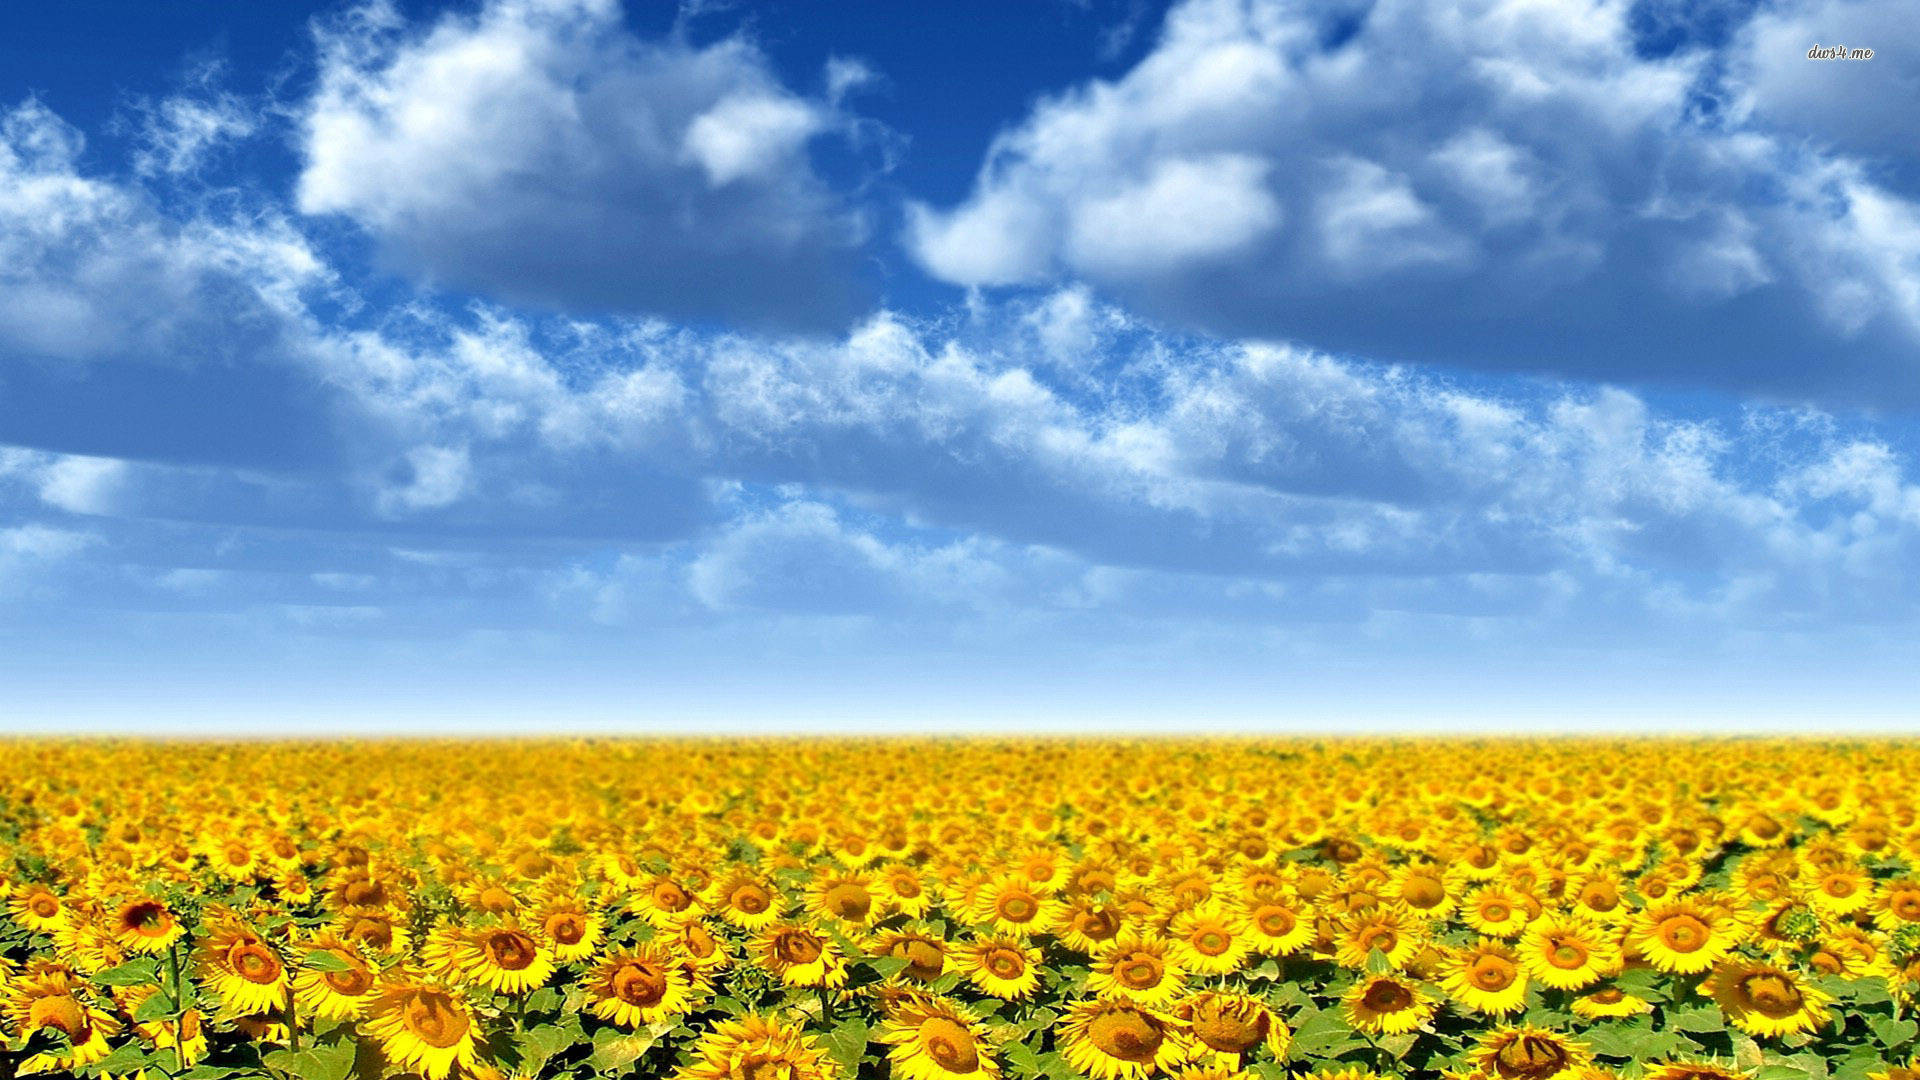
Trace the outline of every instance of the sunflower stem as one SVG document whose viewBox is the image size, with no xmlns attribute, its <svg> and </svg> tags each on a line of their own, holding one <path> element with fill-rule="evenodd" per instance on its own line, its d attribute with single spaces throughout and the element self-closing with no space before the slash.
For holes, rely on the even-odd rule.
<svg viewBox="0 0 1920 1080">
<path fill-rule="evenodd" d="M 169 991 L 173 1014 L 176 1064 L 180 1071 L 185 1071 L 187 1067 L 184 1045 L 185 1038 L 184 1031 L 184 992 L 179 957 L 179 943 L 177 939 L 169 945 L 168 956 L 171 987 Z"/>
</svg>

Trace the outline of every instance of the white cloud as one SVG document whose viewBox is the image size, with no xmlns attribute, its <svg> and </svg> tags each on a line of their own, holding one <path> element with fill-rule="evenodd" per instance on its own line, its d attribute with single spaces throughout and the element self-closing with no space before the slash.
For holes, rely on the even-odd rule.
<svg viewBox="0 0 1920 1080">
<path fill-rule="evenodd" d="M 237 95 L 218 89 L 219 68 L 209 67 L 200 70 L 187 91 L 152 102 L 142 101 L 135 108 L 141 118 L 132 162 L 135 173 L 144 176 L 186 176 L 196 172 L 213 153 L 226 144 L 246 138 L 260 129 L 258 113 Z"/>
<path fill-rule="evenodd" d="M 422 446 L 407 452 L 399 481 L 384 488 L 377 494 L 377 504 L 383 513 L 397 516 L 412 512 L 443 509 L 459 501 L 468 493 L 472 480 L 472 463 L 467 447 Z"/>
<path fill-rule="evenodd" d="M 786 90 L 758 50 L 738 37 L 697 49 L 677 40 L 644 42 L 622 28 L 619 5 L 608 0 L 495 0 L 473 15 L 446 14 L 428 26 L 407 26 L 389 5 L 362 8 L 322 32 L 319 85 L 302 116 L 304 164 L 298 184 L 298 205 L 309 214 L 345 214 L 370 230 L 390 261 L 425 278 L 483 290 L 503 299 L 594 311 L 639 311 L 765 324 L 842 325 L 860 306 L 853 269 L 865 222 L 812 171 L 806 151 L 813 138 L 847 126 L 835 107 Z"/>
<path fill-rule="evenodd" d="M 1241 250 L 1280 226 L 1281 208 L 1263 186 L 1268 164 L 1247 155 L 1219 154 L 1156 162 L 1143 182 L 1087 201 L 1075 208 L 1065 244 L 1069 260 L 1093 273 L 1128 276 L 1177 271 L 1186 264 L 1212 260 Z"/>
<path fill-rule="evenodd" d="M 805 142 L 822 129 L 825 121 L 817 108 L 796 99 L 755 93 L 730 95 L 696 117 L 686 128 L 683 152 L 705 170 L 710 185 L 719 187 L 752 177 L 762 177 L 773 169 L 791 166 Z"/>
<path fill-rule="evenodd" d="M 50 568 L 99 543 L 99 537 L 93 533 L 62 529 L 36 524 L 0 528 L 0 596 L 11 597 L 31 596 L 44 592 L 48 585 L 46 576 Z"/>
<path fill-rule="evenodd" d="M 45 467 L 40 476 L 39 495 L 45 503 L 73 513 L 94 515 L 111 513 L 127 477 L 127 463 L 118 460 L 72 455 L 60 455 Z"/>
<path fill-rule="evenodd" d="M 1840 66 L 1781 59 L 1783 44 L 1822 20 L 1888 38 L 1898 4 L 1867 0 L 1812 0 L 1771 10 L 1722 55 L 1700 46 L 1658 56 L 1641 52 L 1630 0 L 1540 4 L 1525 0 L 1394 0 L 1332 8 L 1270 0 L 1184 0 L 1169 11 L 1156 47 L 1121 77 L 1091 80 L 1044 99 L 994 140 L 969 196 L 950 208 L 910 204 L 905 244 L 929 273 L 968 288 L 1086 282 L 1144 314 L 1220 335 L 1280 337 L 1356 354 L 1612 379 L 1702 382 L 1837 401 L 1920 401 L 1920 380 L 1909 361 L 1920 335 L 1908 298 L 1920 292 L 1909 227 L 1917 212 L 1909 181 L 1843 155 L 1868 152 L 1863 138 L 1826 139 L 1789 101 L 1842 102 L 1870 119 L 1897 100 L 1901 68 L 1854 75 Z M 1495 318 L 1523 332 L 1488 335 Z M 1823 88 L 1852 77 L 1860 92 Z"/>
<path fill-rule="evenodd" d="M 80 133 L 31 99 L 0 116 L 0 347 L 24 359 L 84 361 L 118 357 L 163 364 L 183 355 L 207 357 L 240 341 L 266 352 L 298 313 L 301 294 L 331 285 L 331 277 L 305 239 L 272 214 L 226 220 L 194 215 L 180 221 L 166 216 L 140 190 L 80 174 L 77 163 L 85 143 Z"/>
</svg>

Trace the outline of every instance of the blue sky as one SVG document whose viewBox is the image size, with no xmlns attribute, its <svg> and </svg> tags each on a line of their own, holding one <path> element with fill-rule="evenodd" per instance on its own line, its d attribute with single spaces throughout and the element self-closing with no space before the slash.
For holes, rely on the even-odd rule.
<svg viewBox="0 0 1920 1080">
<path fill-rule="evenodd" d="M 1920 32 L 1896 0 L 1551 0 L 1037 0 L 1008 6 L 496 0 L 461 4 L 20 4 L 0 15 L 0 715 L 11 730 L 1559 729 L 1911 727 L 1920 618 Z M 1808 61 L 1813 44 L 1873 48 L 1872 61 Z"/>
</svg>

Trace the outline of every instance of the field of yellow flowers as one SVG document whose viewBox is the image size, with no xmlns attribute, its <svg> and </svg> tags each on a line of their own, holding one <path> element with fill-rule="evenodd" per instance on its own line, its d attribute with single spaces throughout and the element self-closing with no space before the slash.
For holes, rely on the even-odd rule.
<svg viewBox="0 0 1920 1080">
<path fill-rule="evenodd" d="M 1914 1080 L 1920 998 L 1920 743 L 1882 741 L 871 740 L 225 742 L 0 742 L 0 1075 L 301 1078 L 626 1076 L 680 1080 L 1091 1080 L 1415 1077 Z"/>
</svg>

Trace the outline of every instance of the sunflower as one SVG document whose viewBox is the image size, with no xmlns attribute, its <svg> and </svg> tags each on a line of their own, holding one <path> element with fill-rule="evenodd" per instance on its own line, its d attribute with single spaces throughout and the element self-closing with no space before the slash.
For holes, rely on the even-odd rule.
<svg viewBox="0 0 1920 1080">
<path fill-rule="evenodd" d="M 1576 990 L 1591 985 L 1618 967 L 1620 957 L 1612 940 L 1599 926 L 1574 917 L 1552 916 L 1531 923 L 1523 936 L 1520 948 L 1521 962 L 1533 980 L 1551 989 Z"/>
<path fill-rule="evenodd" d="M 120 1023 L 110 1014 L 93 1005 L 69 974 L 49 972 L 15 977 L 0 987 L 6 1023 L 14 1038 L 22 1043 L 37 1031 L 50 1030 L 58 1032 L 67 1045 L 33 1055 L 19 1065 L 19 1073 L 70 1071 L 96 1062 L 110 1054 L 109 1038 L 120 1031 Z"/>
<path fill-rule="evenodd" d="M 46 885 L 35 883 L 20 888 L 9 900 L 9 910 L 15 921 L 33 931 L 51 934 L 66 924 L 69 918 L 69 911 L 62 897 Z"/>
<path fill-rule="evenodd" d="M 1210 901 L 1185 910 L 1174 917 L 1169 928 L 1172 956 L 1187 970 L 1200 974 L 1221 975 L 1237 970 L 1251 951 L 1252 943 L 1243 932 L 1238 918 L 1216 903 Z"/>
<path fill-rule="evenodd" d="M 1350 1023 L 1355 1029 L 1371 1034 L 1399 1034 L 1414 1030 L 1432 1017 L 1436 1007 L 1416 983 L 1395 975 L 1380 975 L 1362 978 L 1343 996 L 1343 1004 Z"/>
<path fill-rule="evenodd" d="M 670 939 L 676 947 L 676 952 L 690 968 L 704 977 L 725 969 L 732 963 L 733 957 L 728 945 L 717 937 L 698 919 L 685 923 Z"/>
<path fill-rule="evenodd" d="M 603 1020 L 631 1029 L 688 1012 L 696 1005 L 692 981 L 683 965 L 677 963 L 669 950 L 661 944 L 650 942 L 611 953 L 597 963 L 584 978 L 591 1012 Z"/>
<path fill-rule="evenodd" d="M 404 977 L 382 986 L 371 1002 L 361 1029 L 379 1041 L 387 1058 L 400 1067 L 418 1072 L 429 1080 L 443 1080 L 453 1072 L 477 1073 L 479 1068 L 476 1018 L 458 989 L 429 981 Z"/>
<path fill-rule="evenodd" d="M 545 905 L 538 916 L 539 937 L 548 946 L 556 963 L 572 963 L 589 957 L 596 951 L 604 937 L 604 929 L 600 915 L 578 899 L 561 899 Z"/>
<path fill-rule="evenodd" d="M 1906 1064 L 1900 1065 L 1889 1064 L 1883 1071 L 1868 1073 L 1868 1080 L 1920 1080 L 1920 1059 L 1910 1059 Z"/>
<path fill-rule="evenodd" d="M 1057 918 L 1060 904 L 1042 890 L 1020 876 L 1006 875 L 988 884 L 979 897 L 980 914 L 978 921 L 989 923 L 997 933 L 1027 936 L 1044 929 Z"/>
<path fill-rule="evenodd" d="M 114 940 L 129 951 L 150 954 L 163 953 L 184 935 L 185 929 L 162 901 L 141 896 L 121 904 L 116 910 L 111 923 Z"/>
<path fill-rule="evenodd" d="M 1161 1005 L 1178 996 L 1184 987 L 1186 971 L 1172 956 L 1165 940 L 1136 937 L 1129 937 L 1118 942 L 1097 956 L 1086 982 L 1087 988 L 1101 996 L 1120 996 L 1148 1005 Z"/>
<path fill-rule="evenodd" d="M 517 994 L 527 992 L 544 984 L 555 971 L 552 951 L 531 934 L 510 924 L 461 933 L 458 939 L 459 946 L 454 954 L 457 976 L 466 981 L 477 982 L 498 993 Z"/>
<path fill-rule="evenodd" d="M 702 914 L 702 906 L 697 895 L 674 877 L 666 874 L 655 874 L 646 879 L 630 896 L 629 907 L 656 928 L 673 928 Z"/>
<path fill-rule="evenodd" d="M 1828 1007 L 1834 999 L 1791 970 L 1771 964 L 1733 958 L 1718 965 L 1704 987 L 1714 998 L 1733 1025 L 1755 1036 L 1775 1036 L 1810 1032 L 1829 1024 Z"/>
<path fill-rule="evenodd" d="M 1390 891 L 1404 907 L 1425 919 L 1444 919 L 1452 912 L 1458 901 L 1449 888 L 1446 876 L 1440 868 L 1431 864 L 1408 864 L 1395 875 Z"/>
<path fill-rule="evenodd" d="M 1031 995 L 1039 986 L 1041 957 L 1039 952 L 1015 937 L 1002 936 L 980 939 L 963 946 L 957 961 L 968 980 L 984 994 L 1004 1000 L 1021 1000 Z"/>
<path fill-rule="evenodd" d="M 833 919 L 858 927 L 868 926 L 883 915 L 872 888 L 872 879 L 868 874 L 856 873 L 828 873 L 817 879 L 813 887 L 807 907 L 814 916 L 823 919 Z"/>
<path fill-rule="evenodd" d="M 1558 1080 L 1575 1076 L 1591 1060 L 1585 1046 L 1553 1032 L 1535 1027 L 1523 1026 L 1493 1031 L 1481 1038 L 1473 1059 L 1487 1076 L 1511 1080 Z"/>
<path fill-rule="evenodd" d="M 905 1080 L 995 1080 L 1002 1072 L 991 1054 L 976 1017 L 962 1007 L 937 999 L 919 998 L 905 1002 L 891 1011 L 876 1036 L 878 1041 L 891 1047 L 888 1053 L 892 1074 Z"/>
<path fill-rule="evenodd" d="M 289 998 L 290 977 L 280 954 L 255 933 L 235 924 L 226 924 L 214 928 L 198 951 L 198 958 L 202 979 L 213 995 L 222 1002 L 222 1017 L 265 1013 L 284 1008 Z"/>
<path fill-rule="evenodd" d="M 1498 1016 L 1524 1009 L 1528 977 L 1512 947 L 1496 939 L 1486 938 L 1476 945 L 1458 952 L 1446 966 L 1441 985 L 1450 996 L 1470 1010 Z"/>
<path fill-rule="evenodd" d="M 1634 917 L 1629 942 L 1654 966 L 1667 973 L 1695 974 L 1705 972 L 1730 952 L 1741 937 L 1737 924 L 1721 909 L 1687 898 L 1663 901 L 1645 908 Z"/>
<path fill-rule="evenodd" d="M 412 935 L 406 921 L 392 913 L 370 909 L 352 909 L 339 914 L 332 929 L 343 940 L 383 956 L 394 957 L 406 954 L 411 947 Z"/>
<path fill-rule="evenodd" d="M 1255 899 L 1249 902 L 1244 923 L 1252 953 L 1272 957 L 1284 957 L 1301 950 L 1313 941 L 1315 931 L 1312 909 L 1302 901 L 1286 899 L 1276 895 Z"/>
<path fill-rule="evenodd" d="M 1192 1060 L 1206 1065 L 1235 1069 L 1240 1067 L 1249 1053 L 1262 1045 L 1277 1059 L 1283 1057 L 1291 1040 L 1287 1027 L 1265 1002 L 1243 994 L 1209 990 L 1196 993 L 1180 1001 L 1172 1011 L 1182 1022 L 1191 1041 Z"/>
<path fill-rule="evenodd" d="M 1462 905 L 1462 916 L 1470 928 L 1483 935 L 1510 939 L 1518 937 L 1540 910 L 1538 901 L 1500 885 L 1485 885 L 1468 894 Z"/>
<path fill-rule="evenodd" d="M 712 1031 L 701 1037 L 692 1050 L 694 1060 L 679 1073 L 679 1080 L 836 1080 L 841 1074 L 818 1041 L 796 1024 L 786 1024 L 777 1019 L 752 1014 L 719 1023 Z"/>
<path fill-rule="evenodd" d="M 895 864 L 881 871 L 876 882 L 882 904 L 888 914 L 902 914 L 915 919 L 923 917 L 931 908 L 935 899 L 919 875 L 909 866 Z"/>
<path fill-rule="evenodd" d="M 836 989 L 845 984 L 847 977 L 846 964 L 835 945 L 823 935 L 799 924 L 787 923 L 770 926 L 755 940 L 754 949 L 764 968 L 788 986 L 823 987 Z"/>
<path fill-rule="evenodd" d="M 371 1001 L 377 974 L 357 950 L 330 934 L 318 937 L 305 946 L 308 953 L 325 953 L 337 962 L 320 969 L 308 960 L 294 976 L 292 984 L 295 999 L 302 1011 L 333 1020 L 354 1019 L 363 1014 Z"/>
<path fill-rule="evenodd" d="M 1385 956 L 1388 964 L 1397 969 L 1405 966 L 1425 941 L 1425 934 L 1405 907 L 1381 905 L 1341 921 L 1335 936 L 1335 962 L 1356 971 L 1367 968 L 1371 954 L 1377 950 Z"/>
<path fill-rule="evenodd" d="M 1631 918 L 1632 908 L 1626 899 L 1618 872 L 1612 869 L 1601 869 L 1585 874 L 1570 885 L 1569 892 L 1571 896 L 1573 913 L 1604 924 L 1619 924 Z"/>
<path fill-rule="evenodd" d="M 884 933 L 873 944 L 874 955 L 892 957 L 905 961 L 906 966 L 901 971 L 902 975 L 917 982 L 926 983 L 938 978 L 948 970 L 949 965 L 946 944 L 942 938 L 928 929 L 910 927 Z"/>
<path fill-rule="evenodd" d="M 1612 986 L 1600 986 L 1576 998 L 1571 1003 L 1570 1007 L 1574 1014 L 1586 1019 L 1625 1018 L 1653 1011 L 1652 1003 Z"/>
<path fill-rule="evenodd" d="M 735 870 L 717 880 L 710 906 L 720 918 L 730 924 L 745 930 L 758 930 L 780 920 L 786 905 L 785 900 L 767 879 L 758 873 L 746 870 Z"/>
<path fill-rule="evenodd" d="M 1854 864 L 1835 864 L 1819 871 L 1804 892 L 1807 902 L 1821 911 L 1832 915 L 1849 916 L 1867 907 L 1873 899 L 1873 883 L 1865 870 Z"/>
<path fill-rule="evenodd" d="M 1063 944 L 1077 952 L 1089 954 L 1102 950 L 1128 931 L 1130 925 L 1126 915 L 1116 904 L 1101 902 L 1084 894 L 1066 902 L 1051 929 Z"/>
<path fill-rule="evenodd" d="M 1190 1042 L 1175 1018 L 1134 1001 L 1121 999 L 1097 999 L 1071 1003 L 1056 1029 L 1058 1050 L 1073 1068 L 1093 1080 L 1141 1080 L 1158 1072 L 1170 1072 L 1191 1055 Z"/>
<path fill-rule="evenodd" d="M 1920 878 L 1906 877 L 1885 882 L 1874 900 L 1873 906 L 1875 923 L 1881 930 L 1894 931 L 1912 925 L 1920 925 Z"/>
</svg>

